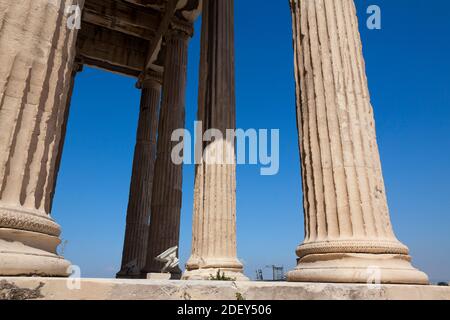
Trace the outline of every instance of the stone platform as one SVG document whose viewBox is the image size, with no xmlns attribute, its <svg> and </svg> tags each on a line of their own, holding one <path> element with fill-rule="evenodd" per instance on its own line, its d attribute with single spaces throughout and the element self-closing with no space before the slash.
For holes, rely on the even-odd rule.
<svg viewBox="0 0 450 320">
<path fill-rule="evenodd" d="M 59 278 L 0 278 L 0 299 L 84 300 L 236 300 L 241 297 L 247 300 L 321 300 L 325 299 L 356 300 L 367 299 L 376 300 L 397 299 L 416 300 L 450 300 L 450 287 L 403 285 L 382 285 L 377 288 L 361 284 L 296 283 L 278 282 L 249 282 L 195 281 L 133 280 L 99 279 L 84 279 L 80 280 Z"/>
</svg>

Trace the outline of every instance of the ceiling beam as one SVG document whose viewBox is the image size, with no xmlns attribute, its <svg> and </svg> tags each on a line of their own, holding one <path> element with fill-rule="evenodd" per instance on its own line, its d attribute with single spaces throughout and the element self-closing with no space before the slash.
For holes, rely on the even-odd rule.
<svg viewBox="0 0 450 320">
<path fill-rule="evenodd" d="M 138 38 L 98 26 L 87 23 L 85 23 L 79 32 L 77 43 L 77 56 L 79 60 L 85 64 L 98 67 L 104 69 L 115 72 L 136 77 L 142 72 L 142 66 L 145 64 L 149 42 L 144 39 Z"/>
<path fill-rule="evenodd" d="M 84 7 L 82 20 L 85 22 L 100 26 L 106 28 L 152 41 L 161 23 L 161 13 L 153 9 L 137 6 L 118 1 L 97 0 L 95 1 L 86 1 Z"/>
<path fill-rule="evenodd" d="M 168 0 L 166 10 L 160 23 L 154 38 L 150 45 L 146 62 L 144 70 L 150 69 L 154 61 L 156 61 L 159 52 L 159 48 L 161 47 L 163 37 L 166 33 L 170 25 L 170 23 L 174 17 L 177 9 L 178 1 L 180 0 Z"/>
</svg>

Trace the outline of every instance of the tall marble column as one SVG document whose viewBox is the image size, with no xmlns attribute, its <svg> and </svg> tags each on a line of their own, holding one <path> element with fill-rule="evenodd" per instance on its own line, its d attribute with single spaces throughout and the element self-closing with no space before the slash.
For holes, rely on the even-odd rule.
<svg viewBox="0 0 450 320">
<path fill-rule="evenodd" d="M 377 144 L 373 112 L 370 100 L 355 6 L 353 0 L 291 0 L 295 56 L 295 74 L 297 85 L 297 108 L 303 183 L 306 240 L 297 248 L 298 267 L 288 274 L 289 281 L 346 282 L 414 283 L 421 284 L 427 283 L 427 276 L 411 266 L 407 247 L 396 239 L 391 225 Z"/>
<path fill-rule="evenodd" d="M 139 119 L 133 165 L 128 206 L 125 236 L 121 269 L 117 275 L 118 278 L 136 278 L 140 277 L 140 271 L 145 265 L 147 253 L 147 246 L 151 204 L 154 170 L 156 158 L 156 147 L 161 88 L 161 75 L 151 71 L 145 74 L 143 79 L 137 84 L 142 90 Z"/>
<path fill-rule="evenodd" d="M 182 164 L 174 164 L 171 158 L 172 151 L 178 143 L 171 140 L 172 134 L 176 129 L 185 129 L 185 94 L 186 84 L 188 40 L 192 34 L 192 27 L 172 26 L 165 37 L 166 44 L 162 96 L 157 148 L 157 156 L 151 206 L 151 213 L 146 263 L 142 271 L 143 275 L 151 273 L 160 273 L 165 264 L 154 260 L 158 255 L 171 248 L 179 245 L 179 239 L 180 217 L 182 201 Z M 181 273 L 179 267 L 169 271 L 174 278 L 179 278 Z"/>
<path fill-rule="evenodd" d="M 52 212 L 53 200 L 54 196 L 55 196 L 58 173 L 60 169 L 65 141 L 70 111 L 70 107 L 76 79 L 77 74 L 83 71 L 83 62 L 81 61 L 75 60 L 72 69 L 72 76 L 70 80 L 68 95 L 66 101 L 66 105 L 64 109 L 64 113 L 62 116 L 61 132 L 61 136 L 59 141 L 58 152 L 57 156 L 54 171 L 55 177 L 53 180 L 53 186 L 51 195 L 49 212 Z"/>
<path fill-rule="evenodd" d="M 243 266 L 237 257 L 236 238 L 236 186 L 235 141 L 226 137 L 227 129 L 235 130 L 235 89 L 234 36 L 234 0 L 209 0 L 204 2 L 202 23 L 201 55 L 199 101 L 198 120 L 202 121 L 204 130 L 214 129 L 222 134 L 223 138 L 212 139 L 209 143 L 197 142 L 204 154 L 203 162 L 196 167 L 194 199 L 193 232 L 192 254 L 187 264 L 183 279 L 209 279 L 219 271 L 229 278 L 237 280 L 248 280 L 243 274 Z"/>
<path fill-rule="evenodd" d="M 76 4 L 82 6 L 83 1 L 69 0 L 56 2 L 44 0 L 0 0 L 0 180 L 0 275 L 7 276 L 24 275 L 67 276 L 70 263 L 56 253 L 56 249 L 59 244 L 60 226 L 50 217 L 50 212 L 57 172 L 56 172 L 68 99 L 70 95 L 75 55 L 75 45 L 77 30 L 69 27 L 67 7 Z"/>
</svg>

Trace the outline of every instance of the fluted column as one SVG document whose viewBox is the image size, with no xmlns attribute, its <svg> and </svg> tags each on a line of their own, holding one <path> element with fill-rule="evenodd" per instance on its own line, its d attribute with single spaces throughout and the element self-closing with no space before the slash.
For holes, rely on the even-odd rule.
<svg viewBox="0 0 450 320">
<path fill-rule="evenodd" d="M 235 110 L 234 16 L 234 0 L 209 0 L 204 2 L 202 25 L 200 80 L 198 119 L 202 121 L 204 130 L 215 129 L 222 134 L 223 139 L 213 139 L 208 143 L 197 142 L 205 156 L 201 164 L 196 167 L 194 199 L 193 232 L 192 254 L 186 266 L 187 270 L 183 276 L 184 279 L 209 279 L 211 275 L 215 276 L 220 269 L 227 277 L 237 280 L 248 280 L 243 274 L 243 266 L 237 257 L 236 238 L 236 184 L 235 143 L 234 138 L 227 137 L 227 129 L 235 130 Z"/>
<path fill-rule="evenodd" d="M 148 235 L 153 181 L 156 156 L 156 147 L 161 87 L 161 75 L 157 74 L 153 72 L 145 73 L 143 80 L 139 84 L 142 90 L 139 119 L 131 180 L 124 245 L 121 270 L 117 275 L 118 278 L 135 278 L 140 276 L 140 272 L 146 263 Z"/>
<path fill-rule="evenodd" d="M 297 85 L 297 109 L 303 184 L 306 241 L 297 248 L 298 267 L 287 276 L 290 281 L 354 282 L 380 281 L 384 283 L 427 283 L 427 276 L 411 266 L 407 248 L 396 239 L 391 225 L 377 144 L 373 112 L 370 101 L 354 0 L 291 0 L 295 56 L 295 73 Z"/>
<path fill-rule="evenodd" d="M 83 1 L 69 0 L 56 2 L 44 0 L 0 0 L 0 171 L 0 275 L 25 275 L 66 276 L 69 263 L 55 253 L 59 242 L 60 228 L 50 216 L 50 212 L 60 154 L 62 134 L 72 84 L 77 30 L 69 27 L 66 7 L 77 4 L 82 6 Z"/>
<path fill-rule="evenodd" d="M 61 137 L 60 137 L 55 166 L 53 170 L 53 174 L 55 174 L 55 178 L 53 180 L 53 187 L 51 193 L 50 205 L 49 212 L 52 212 L 53 200 L 55 195 L 58 175 L 60 169 L 65 141 L 66 136 L 71 104 L 77 74 L 83 71 L 83 65 L 82 61 L 78 61 L 76 60 L 73 65 L 72 70 L 72 76 L 70 80 L 69 87 L 68 95 L 66 99 L 66 107 L 65 105 L 61 126 Z"/>
<path fill-rule="evenodd" d="M 185 29 L 172 27 L 165 36 L 166 44 L 166 49 L 163 82 L 163 94 L 160 114 L 154 183 L 151 206 L 151 213 L 146 263 L 142 271 L 143 276 L 149 273 L 160 273 L 164 265 L 154 259 L 169 248 L 178 246 L 179 240 L 180 217 L 182 200 L 182 165 L 174 164 L 171 158 L 172 149 L 179 143 L 171 140 L 172 134 L 176 129 L 185 129 L 185 100 L 188 41 L 193 32 L 190 27 Z M 179 278 L 181 273 L 179 267 L 170 271 L 173 278 Z"/>
</svg>

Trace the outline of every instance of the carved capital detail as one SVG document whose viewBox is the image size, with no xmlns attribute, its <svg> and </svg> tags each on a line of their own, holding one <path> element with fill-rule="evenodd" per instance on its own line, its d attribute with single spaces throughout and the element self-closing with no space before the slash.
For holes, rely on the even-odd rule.
<svg viewBox="0 0 450 320">
<path fill-rule="evenodd" d="M 166 37 L 179 37 L 188 38 L 192 37 L 194 33 L 194 29 L 192 23 L 179 19 L 174 19 L 171 23 L 170 28 L 167 32 Z"/>
<path fill-rule="evenodd" d="M 162 85 L 163 79 L 163 74 L 159 72 L 150 69 L 145 72 L 146 73 L 141 73 L 136 84 L 137 89 L 150 88 L 155 88 L 159 89 Z"/>
</svg>

